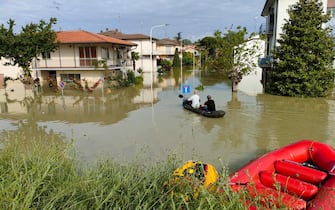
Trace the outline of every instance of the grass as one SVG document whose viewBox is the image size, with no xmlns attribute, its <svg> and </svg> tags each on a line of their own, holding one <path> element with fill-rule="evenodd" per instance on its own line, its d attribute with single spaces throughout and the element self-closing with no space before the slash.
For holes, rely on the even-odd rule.
<svg viewBox="0 0 335 210">
<path fill-rule="evenodd" d="M 181 185 L 175 184 L 167 184 L 171 174 L 182 163 L 172 156 L 162 164 L 158 162 L 149 166 L 142 161 L 136 161 L 125 164 L 119 164 L 111 160 L 102 160 L 90 167 L 84 166 L 76 159 L 76 154 L 70 143 L 61 142 L 56 138 L 37 137 L 27 138 L 18 133 L 13 133 L 1 136 L 2 148 L 0 152 L 0 209 L 132 209 L 232 209 L 236 210 L 245 209 L 245 205 L 241 202 L 241 198 L 247 196 L 243 193 L 234 193 L 227 184 L 228 180 L 228 173 L 221 173 L 220 184 L 221 193 L 213 193 L 199 187 L 198 197 L 194 199 L 194 186 L 199 184 L 199 179 L 186 180 L 188 184 Z"/>
</svg>

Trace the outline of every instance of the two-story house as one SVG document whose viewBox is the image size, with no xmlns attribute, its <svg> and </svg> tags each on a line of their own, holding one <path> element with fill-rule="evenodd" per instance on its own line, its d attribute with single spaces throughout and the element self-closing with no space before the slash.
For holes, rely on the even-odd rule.
<svg viewBox="0 0 335 210">
<path fill-rule="evenodd" d="M 179 53 L 181 53 L 180 50 L 181 47 L 179 43 L 175 40 L 174 40 L 166 38 L 164 39 L 157 40 L 157 50 L 159 58 L 160 59 L 164 60 L 168 60 L 172 63 L 176 49 L 178 49 Z"/>
<path fill-rule="evenodd" d="M 138 53 L 139 57 L 139 59 L 135 61 L 135 66 L 136 70 L 141 68 L 144 73 L 157 72 L 157 57 L 158 55 L 156 41 L 157 43 L 157 39 L 143 34 L 125 34 L 115 30 L 111 30 L 113 31 L 107 31 L 99 33 L 100 34 L 111 37 L 127 41 L 129 41 L 136 44 L 136 47 L 132 47 L 132 51 Z M 152 41 L 152 43 L 150 43 L 150 38 Z M 151 55 L 152 52 L 152 57 Z"/>
<path fill-rule="evenodd" d="M 269 72 L 271 71 L 273 62 L 272 55 L 273 50 L 278 44 L 277 40 L 280 39 L 280 35 L 282 34 L 282 28 L 285 23 L 285 19 L 289 19 L 288 9 L 291 5 L 296 4 L 299 0 L 266 0 L 262 11 L 261 16 L 265 17 L 266 21 L 265 25 L 261 25 L 260 33 L 266 35 L 266 43 L 264 57 L 260 59 L 259 66 L 263 69 L 262 76 L 262 82 L 264 89 L 269 76 Z M 328 11 L 332 14 L 335 6 L 335 0 L 322 0 L 322 4 L 325 5 L 323 9 L 325 13 Z"/>
<path fill-rule="evenodd" d="M 42 55 L 33 60 L 32 64 L 33 76 L 39 78 L 42 82 L 47 80 L 51 86 L 50 81 L 62 81 L 70 83 L 71 82 L 76 81 L 81 83 L 84 80 L 91 86 L 101 79 L 110 76 L 115 71 L 120 70 L 125 71 L 131 68 L 131 62 L 128 53 L 136 44 L 131 42 L 80 30 L 74 31 L 63 31 L 57 32 L 57 36 L 56 41 L 59 42 L 59 47 L 56 51 Z M 102 65 L 103 62 L 107 65 Z"/>
<path fill-rule="evenodd" d="M 263 93 L 263 87 L 260 81 L 261 81 L 262 77 L 262 69 L 259 67 L 254 67 L 251 72 L 250 72 L 246 75 L 244 75 L 242 79 L 239 83 L 237 89 L 249 95 L 255 95 Z M 255 35 L 251 37 L 242 45 L 243 49 L 248 50 L 255 51 L 254 55 L 250 56 L 250 54 L 246 54 L 242 57 L 241 62 L 252 63 L 257 64 L 258 58 L 264 56 L 264 52 L 265 42 L 260 36 L 261 35 Z"/>
</svg>

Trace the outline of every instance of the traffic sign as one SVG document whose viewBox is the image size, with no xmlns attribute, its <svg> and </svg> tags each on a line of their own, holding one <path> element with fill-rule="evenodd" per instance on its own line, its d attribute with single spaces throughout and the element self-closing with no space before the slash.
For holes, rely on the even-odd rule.
<svg viewBox="0 0 335 210">
<path fill-rule="evenodd" d="M 64 81 L 60 81 L 59 85 L 63 90 L 65 85 Z"/>
<path fill-rule="evenodd" d="M 183 94 L 188 93 L 190 93 L 190 85 L 183 85 L 182 88 L 182 92 Z"/>
</svg>

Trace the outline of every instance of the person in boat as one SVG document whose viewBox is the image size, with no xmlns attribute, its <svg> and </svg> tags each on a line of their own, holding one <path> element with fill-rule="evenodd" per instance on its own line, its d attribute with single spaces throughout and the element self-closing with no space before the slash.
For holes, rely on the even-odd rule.
<svg viewBox="0 0 335 210">
<path fill-rule="evenodd" d="M 198 95 L 198 91 L 196 90 L 194 90 L 194 94 L 190 97 L 187 99 L 188 104 L 189 104 L 194 108 L 200 108 L 200 96 Z"/>
<path fill-rule="evenodd" d="M 207 100 L 204 104 L 203 109 L 206 111 L 212 112 L 217 110 L 216 109 L 215 103 L 211 96 L 209 94 L 207 97 Z"/>
</svg>

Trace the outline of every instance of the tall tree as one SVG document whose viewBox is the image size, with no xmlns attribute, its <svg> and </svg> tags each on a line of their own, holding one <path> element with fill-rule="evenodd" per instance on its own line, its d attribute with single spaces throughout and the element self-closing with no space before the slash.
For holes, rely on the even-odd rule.
<svg viewBox="0 0 335 210">
<path fill-rule="evenodd" d="M 215 58 L 216 56 L 216 51 L 218 48 L 218 40 L 214 37 L 212 37 L 208 36 L 203 38 L 197 43 L 197 47 L 206 51 L 207 52 L 206 54 L 211 58 Z"/>
<path fill-rule="evenodd" d="M 52 29 L 52 25 L 57 23 L 55 18 L 50 18 L 50 21 L 48 23 L 42 20 L 37 24 L 31 23 L 23 27 L 21 32 L 19 34 L 15 34 L 13 29 L 15 25 L 15 21 L 10 19 L 8 22 L 8 29 L 2 24 L 0 27 L 0 58 L 3 57 L 8 59 L 10 61 L 5 65 L 17 65 L 23 69 L 25 76 L 30 75 L 31 71 L 30 66 L 33 59 L 42 54 L 49 53 L 53 51 L 58 47 L 58 43 L 56 41 L 56 33 Z"/>
<path fill-rule="evenodd" d="M 139 53 L 137 52 L 132 51 L 131 53 L 131 57 L 133 68 L 134 73 L 136 69 L 136 62 L 139 58 Z"/>
<path fill-rule="evenodd" d="M 181 33 L 183 32 L 178 32 L 176 36 L 174 38 L 179 44 L 182 40 L 182 38 Z"/>
<path fill-rule="evenodd" d="M 178 48 L 176 48 L 175 51 L 173 62 L 172 66 L 175 67 L 180 67 L 181 65 L 181 63 L 179 55 Z"/>
<path fill-rule="evenodd" d="M 220 65 L 225 75 L 229 75 L 233 70 L 234 72 L 234 56 L 236 49 L 237 48 L 241 46 L 245 41 L 245 38 L 247 34 L 247 31 L 245 27 L 242 28 L 238 26 L 235 30 L 230 29 L 224 34 L 222 38 L 219 39 L 223 40 L 221 42 L 220 48 L 218 50 L 218 56 L 220 59 L 216 65 Z"/>
<path fill-rule="evenodd" d="M 327 95 L 333 87 L 334 79 L 333 59 L 334 57 L 334 42 L 331 36 L 331 29 L 323 26 L 330 20 L 330 16 L 323 13 L 323 4 L 317 0 L 299 0 L 297 3 L 291 6 L 288 12 L 289 18 L 283 26 L 283 33 L 278 41 L 280 45 L 274 50 L 273 55 L 275 61 L 273 70 L 271 74 L 271 79 L 267 87 L 269 92 L 276 95 L 293 96 L 318 97 Z"/>
</svg>

